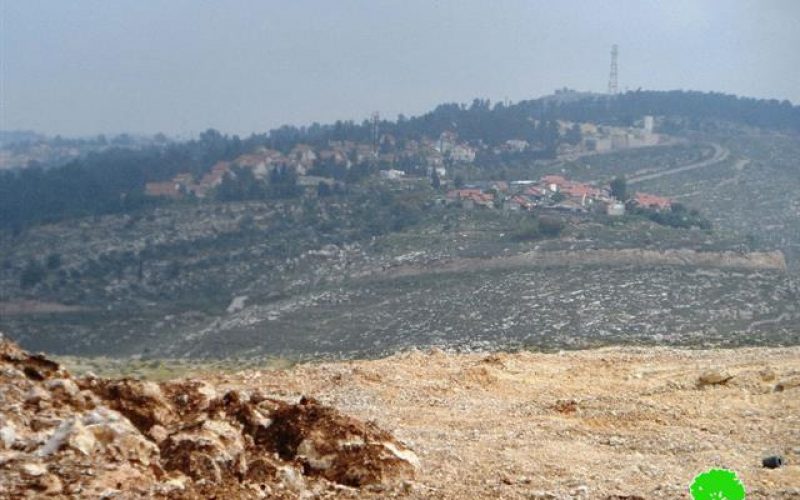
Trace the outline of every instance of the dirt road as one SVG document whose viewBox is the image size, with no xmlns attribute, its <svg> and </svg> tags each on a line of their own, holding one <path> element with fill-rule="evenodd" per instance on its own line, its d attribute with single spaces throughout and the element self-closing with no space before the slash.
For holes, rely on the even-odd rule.
<svg viewBox="0 0 800 500">
<path fill-rule="evenodd" d="M 710 143 L 714 150 L 712 157 L 702 161 L 652 173 L 635 176 L 627 177 L 627 184 L 631 185 L 658 178 L 692 170 L 703 168 L 716 164 L 727 159 L 730 153 L 727 149 L 716 143 Z"/>
</svg>

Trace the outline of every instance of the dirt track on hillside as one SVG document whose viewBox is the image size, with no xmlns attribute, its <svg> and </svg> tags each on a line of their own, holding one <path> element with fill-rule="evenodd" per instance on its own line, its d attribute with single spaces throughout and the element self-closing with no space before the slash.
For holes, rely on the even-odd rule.
<svg viewBox="0 0 800 500">
<path fill-rule="evenodd" d="M 718 144 L 712 143 L 711 145 L 714 149 L 714 153 L 711 158 L 694 163 L 647 174 L 632 176 L 627 179 L 627 183 L 631 185 L 658 178 L 714 165 L 727 159 L 730 153 L 728 149 L 724 148 Z"/>
<path fill-rule="evenodd" d="M 80 312 L 87 309 L 77 306 L 66 305 L 54 302 L 46 302 L 31 300 L 18 300 L 16 301 L 0 302 L 0 316 L 7 315 L 42 314 L 69 313 Z"/>
<path fill-rule="evenodd" d="M 671 349 L 619 348 L 549 354 L 536 353 L 451 355 L 440 352 L 403 354 L 381 360 L 302 365 L 288 371 L 250 371 L 218 377 L 217 383 L 238 388 L 258 388 L 288 397 L 312 395 L 358 418 L 374 420 L 413 448 L 422 460 L 422 470 L 409 492 L 416 498 L 689 498 L 687 488 L 695 475 L 714 466 L 737 470 L 751 498 L 800 498 L 800 385 L 800 356 L 800 348 L 795 348 L 694 351 Z M 711 367 L 734 376 L 725 384 L 697 388 L 698 377 Z M 788 465 L 774 471 L 761 468 L 761 458 L 775 453 L 784 455 Z"/>
</svg>

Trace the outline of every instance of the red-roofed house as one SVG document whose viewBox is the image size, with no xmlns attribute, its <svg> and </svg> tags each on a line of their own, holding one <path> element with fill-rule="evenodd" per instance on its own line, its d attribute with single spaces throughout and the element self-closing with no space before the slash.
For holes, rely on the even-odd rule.
<svg viewBox="0 0 800 500">
<path fill-rule="evenodd" d="M 531 196 L 537 198 L 542 198 L 545 194 L 544 190 L 541 188 L 536 186 L 532 186 L 527 188 L 524 192 L 525 195 Z"/>
<path fill-rule="evenodd" d="M 193 184 L 194 180 L 192 173 L 181 173 L 173 176 L 173 182 L 186 186 Z"/>
<path fill-rule="evenodd" d="M 229 162 L 221 161 L 214 165 L 209 173 L 204 176 L 201 182 L 202 184 L 206 184 L 210 186 L 216 186 L 220 184 L 225 175 L 231 171 L 231 166 Z"/>
<path fill-rule="evenodd" d="M 181 198 L 187 193 L 191 191 L 191 187 L 195 184 L 191 173 L 179 173 L 174 176 L 172 180 L 160 182 L 151 182 L 145 184 L 145 193 L 147 196 L 176 198 Z"/>
<path fill-rule="evenodd" d="M 593 203 L 603 193 L 600 189 L 586 184 L 578 183 L 570 183 L 561 189 L 562 193 L 575 200 L 584 206 Z"/>
<path fill-rule="evenodd" d="M 633 201 L 639 206 L 661 210 L 670 209 L 672 201 L 668 198 L 658 196 L 645 193 L 641 193 L 637 192 L 634 197 Z"/>
<path fill-rule="evenodd" d="M 181 198 L 183 194 L 181 190 L 181 185 L 173 181 L 167 181 L 163 182 L 154 182 L 146 183 L 145 188 L 145 194 L 148 196 L 158 197 Z"/>
<path fill-rule="evenodd" d="M 595 187 L 580 183 L 571 183 L 563 186 L 562 191 L 566 195 L 578 198 L 582 198 L 585 197 L 590 198 L 601 195 L 601 191 Z"/>
<path fill-rule="evenodd" d="M 541 181 L 546 187 L 552 191 L 558 191 L 570 183 L 562 176 L 556 175 L 548 175 L 543 177 L 542 177 Z"/>
<path fill-rule="evenodd" d="M 506 200 L 503 207 L 507 210 L 517 211 L 522 210 L 529 210 L 533 207 L 533 203 L 524 197 L 519 195 L 517 195 Z"/>
<path fill-rule="evenodd" d="M 491 187 L 494 189 L 498 192 L 507 193 L 509 190 L 509 186 L 508 182 L 504 181 L 496 181 L 491 184 Z"/>
<path fill-rule="evenodd" d="M 479 189 L 459 189 L 457 190 L 452 190 L 447 193 L 447 197 L 453 199 L 458 199 L 470 197 L 474 195 L 481 195 L 482 191 Z"/>
<path fill-rule="evenodd" d="M 485 193 L 478 189 L 461 189 L 459 190 L 452 190 L 447 193 L 447 198 L 454 200 L 459 200 L 467 202 L 467 207 L 476 206 L 493 207 L 494 195 L 490 193 Z"/>
</svg>

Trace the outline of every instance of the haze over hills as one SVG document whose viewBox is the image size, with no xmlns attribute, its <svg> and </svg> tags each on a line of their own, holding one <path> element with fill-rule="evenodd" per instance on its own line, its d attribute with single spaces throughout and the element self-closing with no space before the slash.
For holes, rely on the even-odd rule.
<svg viewBox="0 0 800 500">
<path fill-rule="evenodd" d="M 0 175 L 2 285 L 0 326 L 27 347 L 54 352 L 180 357 L 283 356 L 292 358 L 376 355 L 414 346 L 441 345 L 470 349 L 574 347 L 626 343 L 693 345 L 772 345 L 798 342 L 797 250 L 800 239 L 797 196 L 800 108 L 787 103 L 690 92 L 631 92 L 614 97 L 575 95 L 562 90 L 555 96 L 506 105 L 477 99 L 469 105 L 445 104 L 420 117 L 282 128 L 241 139 L 209 130 L 198 139 L 96 151 L 60 167 L 28 168 Z"/>
<path fill-rule="evenodd" d="M 243 136 L 289 123 L 295 125 L 351 119 L 359 121 L 377 109 L 385 116 L 417 115 L 441 102 L 468 102 L 475 96 L 516 102 L 564 86 L 604 93 L 607 88 L 610 45 L 619 44 L 619 89 L 688 89 L 800 101 L 800 76 L 794 48 L 800 44 L 796 28 L 800 7 L 790 0 L 739 1 L 677 0 L 667 3 L 612 0 L 554 3 L 541 0 L 506 0 L 497 5 L 471 0 L 407 1 L 388 7 L 361 0 L 352 0 L 337 10 L 320 0 L 283 4 L 234 0 L 234 4 L 201 4 L 181 0 L 165 6 L 156 2 L 71 4 L 47 0 L 39 2 L 8 2 L 4 11 L 5 119 L 0 128 L 32 130 L 65 137 L 164 132 L 169 135 L 195 135 L 209 127 Z"/>
</svg>

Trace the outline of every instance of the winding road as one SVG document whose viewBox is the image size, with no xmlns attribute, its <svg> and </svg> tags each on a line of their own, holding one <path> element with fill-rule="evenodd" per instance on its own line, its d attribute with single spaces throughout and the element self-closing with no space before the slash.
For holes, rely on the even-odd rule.
<svg viewBox="0 0 800 500">
<path fill-rule="evenodd" d="M 660 171 L 631 177 L 627 178 L 627 184 L 631 185 L 658 178 L 683 172 L 707 167 L 726 160 L 730 154 L 729 150 L 716 143 L 709 144 L 714 148 L 714 154 L 710 158 L 694 163 Z"/>
</svg>

